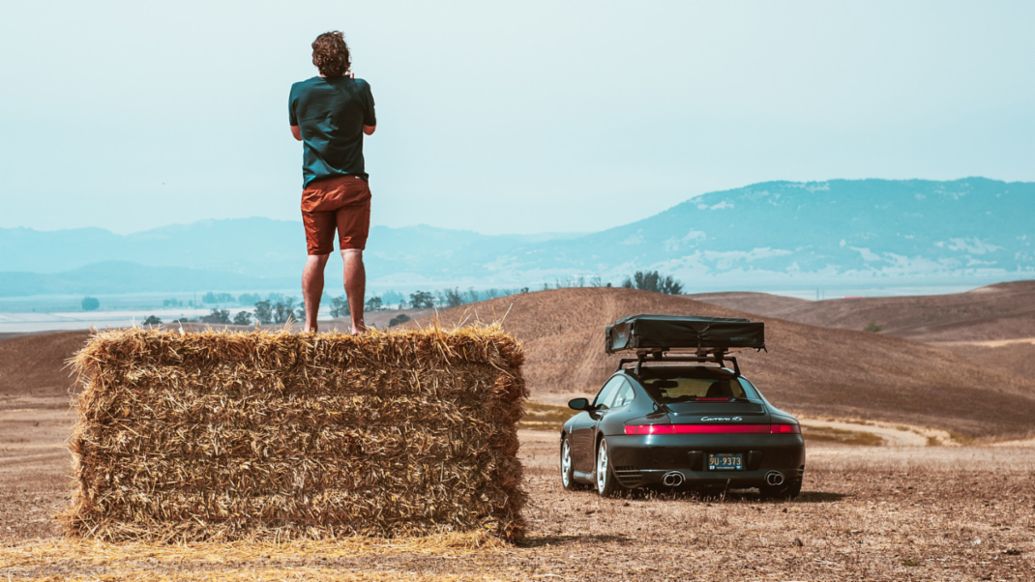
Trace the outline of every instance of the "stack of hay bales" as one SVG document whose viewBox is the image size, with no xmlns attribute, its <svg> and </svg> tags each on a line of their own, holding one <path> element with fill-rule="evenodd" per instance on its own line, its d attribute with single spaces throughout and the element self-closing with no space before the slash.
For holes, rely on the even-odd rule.
<svg viewBox="0 0 1035 582">
<path fill-rule="evenodd" d="M 174 541 L 321 538 L 355 534 L 389 536 L 486 529 L 510 540 L 520 536 L 524 525 L 519 513 L 524 503 L 516 428 L 527 393 L 520 372 L 523 355 L 516 341 L 496 328 L 466 328 L 454 331 L 426 330 L 361 335 L 207 331 L 190 333 L 135 329 L 95 334 L 73 361 L 83 389 L 77 401 L 79 420 L 71 442 L 79 488 L 65 522 L 73 534 L 105 540 L 145 539 Z"/>
</svg>

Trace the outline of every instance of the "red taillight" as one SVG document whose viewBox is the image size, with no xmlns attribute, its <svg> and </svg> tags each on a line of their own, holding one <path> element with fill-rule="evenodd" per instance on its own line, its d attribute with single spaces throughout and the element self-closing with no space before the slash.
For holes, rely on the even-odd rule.
<svg viewBox="0 0 1035 582">
<path fill-rule="evenodd" d="M 643 425 L 626 425 L 624 431 L 626 435 L 657 435 L 680 434 L 727 434 L 746 433 L 795 434 L 800 432 L 798 425 L 788 424 L 658 424 L 645 424 Z"/>
<path fill-rule="evenodd" d="M 625 434 L 636 435 L 661 434 L 710 434 L 733 433 L 770 433 L 770 425 L 752 424 L 706 424 L 702 425 L 682 424 L 650 424 L 646 425 L 626 425 Z"/>
</svg>

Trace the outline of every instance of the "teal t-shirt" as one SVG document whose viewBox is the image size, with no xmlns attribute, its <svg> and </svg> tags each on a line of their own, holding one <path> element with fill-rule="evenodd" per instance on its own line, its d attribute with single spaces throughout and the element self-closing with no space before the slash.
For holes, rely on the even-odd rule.
<svg viewBox="0 0 1035 582">
<path fill-rule="evenodd" d="M 363 146 L 363 126 L 376 125 L 374 102 L 369 84 L 363 79 L 315 77 L 292 84 L 289 97 L 289 112 L 290 124 L 299 126 L 303 142 L 303 188 L 314 180 L 341 175 L 357 175 L 368 178 L 364 165 Z"/>
</svg>

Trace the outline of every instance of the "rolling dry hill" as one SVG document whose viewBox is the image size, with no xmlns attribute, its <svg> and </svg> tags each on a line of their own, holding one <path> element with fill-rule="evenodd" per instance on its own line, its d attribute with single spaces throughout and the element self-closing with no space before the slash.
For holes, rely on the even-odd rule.
<svg viewBox="0 0 1035 582">
<path fill-rule="evenodd" d="M 727 309 L 774 317 L 782 317 L 783 314 L 793 312 L 813 303 L 804 299 L 760 292 L 718 292 L 714 293 L 702 293 L 689 295 L 692 299 L 706 303 L 714 304 Z"/>
<path fill-rule="evenodd" d="M 695 299 L 724 307 L 818 326 L 862 330 L 872 323 L 881 326 L 883 333 L 924 341 L 968 342 L 1020 338 L 1035 338 L 1035 281 L 1028 280 L 991 285 L 963 293 L 922 296 L 851 298 L 809 301 L 760 293 L 714 293 L 691 296 Z"/>
<path fill-rule="evenodd" d="M 964 293 L 924 296 L 856 298 L 810 301 L 762 293 L 729 292 L 692 295 L 694 299 L 731 309 L 760 314 L 818 326 L 861 330 L 873 325 L 879 326 L 881 333 L 930 343 L 950 350 L 962 358 L 1026 377 L 1035 377 L 1035 281 L 1018 281 L 981 287 Z"/>
<path fill-rule="evenodd" d="M 746 375 L 753 379 L 777 405 L 808 414 L 882 420 L 944 428 L 969 435 L 1025 434 L 1032 430 L 1031 418 L 1035 418 L 1035 381 L 961 358 L 951 351 L 900 338 L 859 331 L 823 328 L 774 318 L 766 318 L 768 353 L 743 353 L 740 359 Z M 623 289 L 587 288 L 530 293 L 457 308 L 440 314 L 442 325 L 479 320 L 485 322 L 504 319 L 504 327 L 523 341 L 527 355 L 525 375 L 534 398 L 556 401 L 593 392 L 614 368 L 617 358 L 606 356 L 603 349 L 603 327 L 620 316 L 637 313 L 661 313 L 736 316 L 742 313 L 691 299 Z"/>
<path fill-rule="evenodd" d="M 0 339 L 0 396 L 51 396 L 68 394 L 72 384 L 69 370 L 65 365 L 66 360 L 82 347 L 88 336 L 88 331 L 64 331 L 15 335 Z"/>
</svg>

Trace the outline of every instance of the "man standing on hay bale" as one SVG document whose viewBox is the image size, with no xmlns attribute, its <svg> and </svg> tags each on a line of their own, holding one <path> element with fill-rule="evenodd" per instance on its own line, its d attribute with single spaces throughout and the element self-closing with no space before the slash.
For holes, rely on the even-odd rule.
<svg viewBox="0 0 1035 582">
<path fill-rule="evenodd" d="M 307 242 L 308 254 L 302 281 L 305 309 L 305 332 L 317 332 L 317 316 L 324 285 L 324 270 L 331 252 L 336 229 L 344 264 L 344 284 L 350 312 L 353 334 L 365 331 L 363 312 L 365 289 L 365 272 L 362 256 L 369 230 L 371 194 L 364 166 L 363 145 L 364 135 L 373 135 L 376 125 L 374 102 L 369 84 L 352 73 L 350 55 L 342 33 L 335 31 L 319 35 L 312 44 L 312 63 L 319 69 L 319 75 L 292 85 L 289 98 L 289 112 L 291 131 L 295 139 L 303 142 L 303 187 L 301 207 Z"/>
</svg>

